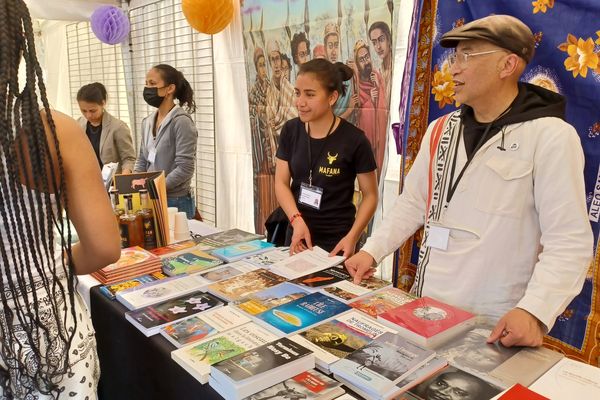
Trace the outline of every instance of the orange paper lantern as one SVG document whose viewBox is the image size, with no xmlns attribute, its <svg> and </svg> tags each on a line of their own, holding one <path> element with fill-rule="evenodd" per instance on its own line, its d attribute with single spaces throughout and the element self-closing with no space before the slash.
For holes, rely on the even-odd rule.
<svg viewBox="0 0 600 400">
<path fill-rule="evenodd" d="M 232 20 L 234 11 L 233 0 L 182 0 L 182 10 L 184 15 L 190 26 L 201 33 L 210 34 L 215 34 L 223 30 Z"/>
</svg>

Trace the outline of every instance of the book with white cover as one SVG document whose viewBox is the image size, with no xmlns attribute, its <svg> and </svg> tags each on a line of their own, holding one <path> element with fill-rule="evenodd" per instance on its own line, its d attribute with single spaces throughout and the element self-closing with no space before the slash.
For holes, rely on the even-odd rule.
<svg viewBox="0 0 600 400">
<path fill-rule="evenodd" d="M 270 387 L 274 382 L 288 379 L 303 372 L 314 368 L 314 355 L 310 350 L 292 341 L 288 338 L 283 337 L 212 365 L 209 383 L 213 388 L 227 400 L 242 399 Z"/>
<path fill-rule="evenodd" d="M 330 367 L 331 372 L 349 382 L 353 382 L 357 387 L 373 396 L 381 396 L 389 391 L 399 382 L 407 377 L 435 356 L 435 352 L 411 342 L 397 334 L 386 332 L 366 345 L 334 363 Z"/>
<path fill-rule="evenodd" d="M 580 362 L 566 358 L 563 358 L 529 387 L 530 389 L 538 393 L 551 399 L 577 399 L 581 400 L 588 399 L 600 399 L 600 368 Z"/>
<path fill-rule="evenodd" d="M 328 295 L 333 297 L 343 302 L 348 303 L 364 297 L 371 293 L 378 291 L 391 286 L 391 282 L 382 280 L 378 278 L 372 277 L 366 280 L 362 280 L 360 284 L 354 284 L 351 279 L 338 282 L 326 287 L 321 288 L 321 291 Z"/>
<path fill-rule="evenodd" d="M 243 325 L 209 337 L 171 352 L 172 359 L 176 362 L 196 379 L 203 384 L 207 383 L 210 372 L 211 365 L 223 360 L 277 339 L 277 336 L 252 322 Z"/>
<path fill-rule="evenodd" d="M 307 250 L 275 263 L 270 266 L 271 271 L 279 275 L 283 276 L 289 280 L 298 278 L 307 274 L 311 273 L 340 264 L 344 260 L 344 256 L 335 256 L 329 257 L 329 253 L 317 246 L 313 246 L 313 250 Z"/>
<path fill-rule="evenodd" d="M 153 304 L 161 302 L 166 300 L 202 289 L 211 283 L 198 274 L 193 274 L 186 276 L 182 276 L 174 279 L 172 278 L 150 282 L 139 286 L 135 290 L 117 293 L 116 297 L 118 301 L 130 310 L 141 308 Z"/>
<path fill-rule="evenodd" d="M 247 263 L 244 261 L 237 261 L 237 262 L 225 264 L 212 269 L 208 271 L 199 273 L 200 276 L 205 279 L 210 283 L 214 283 L 240 275 L 257 269 L 254 265 Z"/>
<path fill-rule="evenodd" d="M 268 269 L 275 263 L 290 257 L 289 252 L 289 247 L 280 247 L 263 253 L 250 256 L 244 259 L 244 261 L 255 266 L 257 268 L 264 268 Z"/>
<path fill-rule="evenodd" d="M 165 338 L 178 348 L 232 328 L 242 325 L 251 321 L 246 315 L 230 305 L 208 311 L 176 322 L 163 327 L 160 332 Z"/>
<path fill-rule="evenodd" d="M 395 332 L 392 329 L 380 324 L 375 320 L 356 310 L 352 310 L 329 321 L 317 325 L 299 334 L 294 335 L 289 338 L 308 348 L 315 353 L 315 361 L 317 368 L 326 373 L 330 373 L 330 365 L 340 359 L 345 357 L 354 351 L 362 347 L 371 341 L 386 332 Z"/>
</svg>

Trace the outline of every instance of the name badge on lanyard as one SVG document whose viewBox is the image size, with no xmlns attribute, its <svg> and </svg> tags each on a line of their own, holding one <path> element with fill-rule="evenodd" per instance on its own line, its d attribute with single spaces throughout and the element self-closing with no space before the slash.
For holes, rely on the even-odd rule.
<svg viewBox="0 0 600 400">
<path fill-rule="evenodd" d="M 320 209 L 321 201 L 323 193 L 323 189 L 319 187 L 309 185 L 303 182 L 301 185 L 299 197 L 299 203 L 303 204 L 316 209 Z"/>
</svg>

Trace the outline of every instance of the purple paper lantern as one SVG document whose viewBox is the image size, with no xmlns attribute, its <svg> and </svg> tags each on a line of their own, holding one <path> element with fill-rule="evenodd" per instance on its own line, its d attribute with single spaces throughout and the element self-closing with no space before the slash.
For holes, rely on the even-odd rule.
<svg viewBox="0 0 600 400">
<path fill-rule="evenodd" d="M 122 42 L 127 36 L 130 30 L 130 25 L 128 17 L 120 8 L 112 6 L 101 6 L 94 11 L 91 17 L 91 26 L 92 30 L 98 39 L 104 43 L 112 45 Z"/>
</svg>

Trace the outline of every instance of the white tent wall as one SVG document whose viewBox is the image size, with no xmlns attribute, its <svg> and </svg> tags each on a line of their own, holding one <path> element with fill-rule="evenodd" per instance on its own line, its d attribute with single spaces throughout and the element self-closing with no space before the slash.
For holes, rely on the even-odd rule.
<svg viewBox="0 0 600 400">
<path fill-rule="evenodd" d="M 236 227 L 250 231 L 254 230 L 253 209 L 252 164 L 247 96 L 246 74 L 243 53 L 242 27 L 239 9 L 239 1 L 234 1 L 236 8 L 233 21 L 224 31 L 213 36 L 215 97 L 215 102 L 217 209 L 217 223 L 219 227 L 226 228 Z M 66 44 L 65 22 L 53 21 L 40 22 L 42 48 L 38 50 L 44 55 L 41 59 L 45 73 L 49 98 L 52 105 L 57 109 L 67 113 L 71 112 Z M 405 62 L 407 42 L 414 0 L 402 0 L 400 7 L 400 15 L 397 27 L 396 50 L 390 112 L 392 122 L 397 121 L 401 81 Z M 385 179 L 382 205 L 376 214 L 375 227 L 381 220 L 382 212 L 391 207 L 398 191 L 398 181 L 400 166 L 400 157 L 395 154 L 395 143 L 390 131 L 389 138 L 388 165 Z M 80 0 L 63 1 L 52 4 L 80 3 L 81 7 L 69 6 L 73 12 L 77 7 L 81 16 L 79 20 L 86 20 L 99 2 Z M 41 5 L 49 2 L 38 0 L 28 0 L 31 9 L 40 10 Z M 152 0 L 133 0 L 130 5 L 132 8 L 152 2 Z M 388 260 L 383 276 L 389 277 L 391 268 Z M 66 19 L 72 12 L 56 18 Z M 49 17 L 42 13 L 37 16 Z"/>
</svg>

